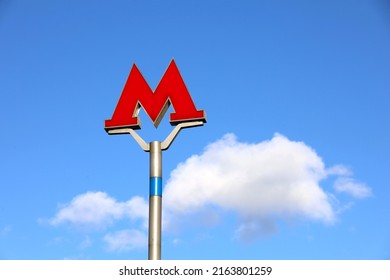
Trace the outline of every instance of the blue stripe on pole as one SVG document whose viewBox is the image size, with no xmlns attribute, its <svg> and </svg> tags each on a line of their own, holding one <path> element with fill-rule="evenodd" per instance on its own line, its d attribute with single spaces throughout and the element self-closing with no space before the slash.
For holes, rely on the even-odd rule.
<svg viewBox="0 0 390 280">
<path fill-rule="evenodd" d="M 151 177 L 150 180 L 150 196 L 162 196 L 162 178 L 160 177 Z"/>
</svg>

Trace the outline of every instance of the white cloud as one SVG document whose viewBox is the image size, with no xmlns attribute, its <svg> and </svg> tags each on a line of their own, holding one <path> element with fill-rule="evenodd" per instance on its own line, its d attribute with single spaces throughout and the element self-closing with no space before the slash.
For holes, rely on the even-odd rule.
<svg viewBox="0 0 390 280">
<path fill-rule="evenodd" d="M 332 197 L 319 185 L 320 181 L 331 175 L 345 175 L 350 173 L 348 169 L 341 165 L 326 169 L 322 160 L 313 149 L 301 142 L 292 141 L 277 133 L 271 140 L 257 143 L 246 143 L 238 142 L 234 134 L 227 134 L 221 139 L 207 146 L 202 154 L 192 156 L 173 171 L 164 189 L 164 206 L 167 211 L 174 215 L 187 213 L 207 209 L 210 205 L 238 213 L 242 219 L 242 223 L 236 231 L 236 238 L 248 240 L 265 233 L 273 232 L 277 229 L 273 223 L 274 219 L 286 219 L 301 218 L 320 221 L 329 224 L 335 221 L 336 213 L 332 206 Z M 363 190 L 355 185 L 349 185 L 349 193 L 357 195 L 350 190 Z"/>
<path fill-rule="evenodd" d="M 370 188 L 366 185 L 358 182 L 351 178 L 347 178 L 343 177 L 342 178 L 338 178 L 335 182 L 334 187 L 337 192 L 344 192 L 356 198 L 364 198 L 368 197 L 372 195 L 372 192 Z"/>
<path fill-rule="evenodd" d="M 328 197 L 318 183 L 325 175 L 324 165 L 322 161 L 311 148 L 300 142 L 293 142 L 281 135 L 277 135 L 269 141 L 252 144 L 238 142 L 233 134 L 228 134 L 218 141 L 207 146 L 203 154 L 192 156 L 172 172 L 164 191 L 164 203 L 166 207 L 175 212 L 186 212 L 196 210 L 210 204 L 214 204 L 226 209 L 233 209 L 246 216 L 267 216 L 271 214 L 278 214 L 284 216 L 302 216 L 329 222 L 334 221 L 334 215 Z"/>
<path fill-rule="evenodd" d="M 197 213 L 201 219 L 200 226 L 214 225 L 223 218 L 224 213 L 235 213 L 239 218 L 239 223 L 232 238 L 245 242 L 277 232 L 276 220 L 285 220 L 306 219 L 329 224 L 333 224 L 338 214 L 346 207 L 341 204 L 335 194 L 325 190 L 319 183 L 330 176 L 336 176 L 334 187 L 336 193 L 343 192 L 355 198 L 364 198 L 371 194 L 371 188 L 352 179 L 352 172 L 342 164 L 326 168 L 322 160 L 313 149 L 302 142 L 292 141 L 277 133 L 271 140 L 257 143 L 240 143 L 233 134 L 228 134 L 207 146 L 201 154 L 192 156 L 175 168 L 171 173 L 163 192 L 163 230 L 170 229 L 176 231 L 180 225 L 183 217 L 190 213 Z M 77 196 L 67 204 L 61 206 L 55 216 L 48 221 L 52 225 L 70 224 L 82 228 L 103 229 L 123 218 L 142 221 L 142 225 L 139 229 L 125 230 L 105 234 L 104 239 L 110 251 L 125 251 L 144 246 L 147 242 L 146 232 L 148 220 L 148 203 L 144 198 L 134 197 L 124 202 L 119 202 L 104 192 L 89 192 Z"/>
<path fill-rule="evenodd" d="M 48 222 L 53 225 L 58 225 L 68 223 L 78 227 L 86 228 L 101 229 L 106 227 L 113 223 L 116 220 L 126 217 L 133 219 L 142 219 L 145 225 L 148 217 L 148 206 L 146 201 L 140 197 L 135 197 L 125 202 L 118 202 L 113 198 L 102 192 L 89 192 L 76 196 L 71 202 L 65 205 L 61 206 L 57 214 Z"/>
<path fill-rule="evenodd" d="M 329 175 L 347 176 L 351 176 L 352 174 L 352 172 L 346 166 L 342 165 L 336 165 L 331 167 L 326 170 L 328 176 Z"/>
<path fill-rule="evenodd" d="M 106 234 L 104 237 L 104 241 L 106 242 L 108 250 L 112 251 L 116 251 L 120 252 L 127 251 L 139 248 L 147 247 L 148 239 L 147 235 L 143 232 L 138 230 L 122 230 L 114 233 Z"/>
</svg>

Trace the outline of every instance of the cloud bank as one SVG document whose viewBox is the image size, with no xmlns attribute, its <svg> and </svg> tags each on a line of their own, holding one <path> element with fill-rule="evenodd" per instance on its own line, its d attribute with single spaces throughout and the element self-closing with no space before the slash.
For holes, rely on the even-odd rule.
<svg viewBox="0 0 390 280">
<path fill-rule="evenodd" d="M 282 135 L 277 135 L 269 141 L 251 144 L 238 142 L 234 134 L 227 134 L 223 138 L 208 146 L 202 154 L 193 156 L 177 167 L 172 173 L 165 187 L 164 196 L 164 202 L 171 211 L 178 212 L 194 211 L 211 203 L 227 210 L 233 210 L 245 216 L 265 217 L 270 215 L 289 216 L 301 216 L 326 222 L 332 222 L 334 218 L 334 213 L 327 195 L 318 183 L 326 174 L 323 162 L 312 149 L 302 143 L 290 141 Z"/>
<path fill-rule="evenodd" d="M 146 227 L 148 216 L 148 203 L 142 198 L 137 196 L 125 202 L 118 202 L 107 194 L 103 192 L 89 192 L 77 196 L 69 203 L 61 206 L 55 217 L 49 220 L 49 224 L 56 226 L 62 224 L 69 224 L 86 229 L 103 229 L 109 226 L 115 221 L 126 217 L 134 220 L 137 219 L 141 219 Z"/>
<path fill-rule="evenodd" d="M 163 192 L 164 229 L 176 222 L 180 216 L 196 213 L 210 213 L 214 220 L 220 220 L 212 209 L 218 209 L 218 213 L 235 213 L 239 220 L 238 226 L 232 235 L 235 239 L 246 242 L 277 231 L 276 220 L 310 220 L 332 225 L 337 219 L 337 195 L 341 193 L 348 195 L 352 199 L 361 199 L 371 195 L 371 190 L 367 185 L 357 182 L 348 168 L 342 165 L 338 165 L 326 168 L 322 159 L 313 149 L 302 142 L 291 141 L 283 135 L 275 134 L 271 140 L 254 143 L 239 142 L 234 134 L 227 134 L 220 139 L 208 145 L 202 153 L 192 156 L 177 166 L 171 173 Z M 68 204 L 61 206 L 57 214 L 50 221 L 51 225 L 69 224 L 97 229 L 107 228 L 116 221 L 125 218 L 142 221 L 143 225 L 141 229 L 124 230 L 106 234 L 103 238 L 109 250 L 114 251 L 130 250 L 142 246 L 146 246 L 147 240 L 146 232 L 148 215 L 148 204 L 144 198 L 134 197 L 125 202 L 118 202 L 107 194 L 102 192 L 88 192 L 88 193 L 77 196 Z M 319 183 L 331 176 L 335 177 L 333 186 L 326 189 Z"/>
<path fill-rule="evenodd" d="M 168 211 L 178 215 L 201 210 L 210 206 L 214 206 L 237 213 L 242 220 L 234 235 L 243 242 L 266 233 L 276 232 L 275 220 L 307 219 L 332 224 L 336 219 L 336 213 L 333 203 L 335 196 L 321 187 L 320 182 L 330 176 L 339 176 L 334 186 L 335 192 L 344 192 L 356 198 L 363 198 L 370 195 L 371 191 L 366 185 L 358 183 L 349 177 L 351 172 L 345 167 L 340 165 L 327 169 L 322 160 L 313 149 L 302 142 L 291 141 L 284 136 L 276 133 L 271 140 L 257 143 L 247 143 L 239 142 L 234 134 L 227 134 L 221 139 L 207 146 L 202 154 L 191 157 L 177 167 L 171 174 L 164 191 L 164 203 Z"/>
</svg>

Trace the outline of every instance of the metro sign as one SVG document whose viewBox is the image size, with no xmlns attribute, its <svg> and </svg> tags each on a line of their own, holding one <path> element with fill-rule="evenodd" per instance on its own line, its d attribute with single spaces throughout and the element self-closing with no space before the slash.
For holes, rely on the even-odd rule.
<svg viewBox="0 0 390 280">
<path fill-rule="evenodd" d="M 141 108 L 142 107 L 157 128 L 170 105 L 173 106 L 174 112 L 170 114 L 170 121 L 171 125 L 177 125 L 183 123 L 197 121 L 206 122 L 206 115 L 204 110 L 197 110 L 182 78 L 174 60 L 172 60 L 154 92 L 153 92 L 134 63 L 115 110 L 110 120 L 105 120 L 105 129 L 108 133 L 111 130 L 124 128 L 137 129 L 141 129 L 141 122 L 138 115 Z"/>
<path fill-rule="evenodd" d="M 108 134 L 124 134 L 129 133 L 144 151 L 149 152 L 150 156 L 149 177 L 149 223 L 148 260 L 157 260 L 161 259 L 162 196 L 162 151 L 167 150 L 182 128 L 201 126 L 206 122 L 206 116 L 204 110 L 197 110 L 193 101 L 186 87 L 174 60 L 172 60 L 154 92 L 153 92 L 134 63 L 128 78 L 111 119 L 105 121 L 105 129 Z M 141 106 L 157 128 L 170 105 L 172 105 L 174 112 L 170 114 L 170 124 L 176 126 L 164 141 L 153 141 L 147 144 L 134 130 L 141 128 L 141 123 L 139 117 L 139 113 Z"/>
</svg>

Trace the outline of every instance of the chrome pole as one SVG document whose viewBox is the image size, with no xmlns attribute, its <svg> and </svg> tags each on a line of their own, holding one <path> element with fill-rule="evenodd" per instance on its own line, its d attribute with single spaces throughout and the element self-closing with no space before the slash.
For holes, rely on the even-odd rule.
<svg viewBox="0 0 390 280">
<path fill-rule="evenodd" d="M 192 122 L 179 123 L 163 142 L 156 141 L 150 142 L 148 145 L 132 128 L 116 128 L 106 130 L 110 134 L 125 134 L 129 133 L 144 151 L 150 153 L 150 180 L 149 187 L 150 191 L 149 202 L 149 224 L 148 257 L 149 260 L 161 260 L 161 238 L 162 216 L 162 151 L 168 149 L 180 131 L 184 128 L 194 127 L 203 125 L 204 121 L 192 121 Z"/>
<path fill-rule="evenodd" d="M 149 260 L 161 260 L 161 242 L 162 198 L 162 155 L 161 142 L 154 141 L 150 143 L 150 185 L 149 208 L 149 234 L 148 257 Z"/>
</svg>

